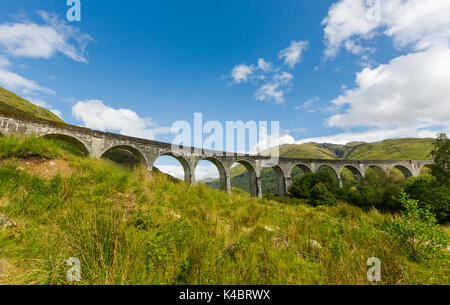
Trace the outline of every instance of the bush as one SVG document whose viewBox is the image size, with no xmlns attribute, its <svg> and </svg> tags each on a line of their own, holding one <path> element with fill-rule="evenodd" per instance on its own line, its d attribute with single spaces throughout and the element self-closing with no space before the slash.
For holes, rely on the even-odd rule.
<svg viewBox="0 0 450 305">
<path fill-rule="evenodd" d="M 437 220 L 441 223 L 450 223 L 450 188 L 440 184 L 436 178 L 430 175 L 424 175 L 422 176 L 408 179 L 405 189 L 406 193 L 408 193 L 412 199 L 418 200 L 420 207 L 425 208 L 429 208 L 432 213 L 436 216 Z"/>
<path fill-rule="evenodd" d="M 320 181 L 317 175 L 313 173 L 306 173 L 296 178 L 293 183 L 289 190 L 292 195 L 296 198 L 303 199 L 310 199 L 311 197 L 310 193 L 313 187 L 318 183 L 320 183 Z"/>
<path fill-rule="evenodd" d="M 310 199 L 312 204 L 316 206 L 323 205 L 335 205 L 336 203 L 336 198 L 331 192 L 327 190 L 326 186 L 322 183 L 317 183 L 312 189 L 310 195 Z"/>
<path fill-rule="evenodd" d="M 416 255 L 427 258 L 436 254 L 441 247 L 445 248 L 447 244 L 447 235 L 441 229 L 433 213 L 431 213 L 429 209 L 420 207 L 417 200 L 412 199 L 405 193 L 403 191 L 398 199 L 404 208 L 404 211 L 401 212 L 402 217 L 388 226 L 388 232 L 390 233 L 401 242 Z"/>
</svg>

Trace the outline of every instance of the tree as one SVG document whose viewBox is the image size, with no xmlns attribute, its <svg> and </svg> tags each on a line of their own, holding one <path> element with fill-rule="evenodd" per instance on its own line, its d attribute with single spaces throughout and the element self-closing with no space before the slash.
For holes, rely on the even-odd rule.
<svg viewBox="0 0 450 305">
<path fill-rule="evenodd" d="M 434 158 L 434 162 L 432 166 L 432 174 L 438 181 L 442 185 L 450 186 L 450 139 L 447 138 L 446 134 L 440 133 L 434 143 L 434 148 L 431 154 Z"/>
</svg>

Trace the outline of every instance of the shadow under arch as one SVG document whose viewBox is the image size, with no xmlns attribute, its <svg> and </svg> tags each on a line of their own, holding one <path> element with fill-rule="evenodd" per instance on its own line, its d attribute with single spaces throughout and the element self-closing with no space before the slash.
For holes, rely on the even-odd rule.
<svg viewBox="0 0 450 305">
<path fill-rule="evenodd" d="M 289 174 L 293 182 L 299 175 L 306 173 L 312 173 L 312 172 L 311 168 L 304 164 L 298 163 L 300 164 L 295 164 L 291 169 Z M 302 172 L 298 172 L 299 169 Z"/>
<path fill-rule="evenodd" d="M 395 165 L 391 167 L 390 172 L 395 168 L 396 169 L 400 170 L 404 177 L 406 179 L 412 176 L 413 176 L 412 172 L 406 167 L 402 165 Z"/>
<path fill-rule="evenodd" d="M 114 146 L 107 149 L 100 155 L 100 159 L 109 153 L 113 152 L 115 150 L 124 150 L 130 153 L 135 157 L 136 157 L 139 162 L 139 163 L 145 165 L 148 169 L 148 164 L 146 159 L 142 153 L 136 148 L 132 146 L 128 145 L 116 145 L 118 146 Z"/>
<path fill-rule="evenodd" d="M 250 194 L 253 198 L 258 196 L 258 184 L 256 170 L 253 165 L 249 162 L 244 160 L 238 160 L 233 163 L 234 164 L 238 163 L 242 165 L 245 167 L 249 174 L 249 180 Z"/>
<path fill-rule="evenodd" d="M 201 161 L 208 161 L 212 163 L 217 169 L 219 173 L 220 189 L 221 190 L 226 191 L 227 189 L 226 171 L 223 163 L 217 159 L 212 157 L 206 157 L 197 161 L 195 165 L 194 171 L 196 170 L 198 166 Z"/>
<path fill-rule="evenodd" d="M 346 183 L 351 180 L 344 179 L 346 178 L 344 176 L 345 171 L 343 170 L 349 170 L 352 175 L 353 179 L 350 181 L 354 182 L 358 182 L 357 183 L 361 181 L 363 177 L 362 174 L 359 169 L 352 165 L 346 165 L 341 169 L 340 176 L 341 179 L 344 185 Z"/>
<path fill-rule="evenodd" d="M 88 149 L 86 145 L 80 140 L 75 137 L 63 134 L 47 134 L 40 137 L 51 140 L 55 140 L 59 142 L 60 142 L 64 149 L 76 155 L 89 156 L 90 154 Z M 65 145 L 62 143 L 71 143 L 69 144 L 76 146 L 74 147 L 69 145 Z M 78 147 L 79 151 L 76 151 Z"/>
<path fill-rule="evenodd" d="M 432 169 L 432 165 L 431 163 L 429 164 L 424 164 L 424 165 L 420 167 L 418 176 L 422 175 L 431 174 Z"/>
</svg>

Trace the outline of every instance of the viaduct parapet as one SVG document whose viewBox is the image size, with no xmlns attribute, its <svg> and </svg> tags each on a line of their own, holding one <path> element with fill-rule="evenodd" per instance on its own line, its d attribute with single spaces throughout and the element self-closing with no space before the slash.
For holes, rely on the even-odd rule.
<svg viewBox="0 0 450 305">
<path fill-rule="evenodd" d="M 95 158 L 100 158 L 108 151 L 119 148 L 127 150 L 135 155 L 147 168 L 150 174 L 157 159 L 162 156 L 172 156 L 180 162 L 184 170 L 185 182 L 195 184 L 195 169 L 200 161 L 205 160 L 212 162 L 219 171 L 222 190 L 231 192 L 231 168 L 236 163 L 240 163 L 248 170 L 250 178 L 250 192 L 253 197 L 262 197 L 260 174 L 262 168 L 269 167 L 273 168 L 277 174 L 279 196 L 286 196 L 292 183 L 291 172 L 297 166 L 306 172 L 316 172 L 323 166 L 328 166 L 333 170 L 338 180 L 342 186 L 341 173 L 344 168 L 349 169 L 355 176 L 364 177 L 368 167 L 378 167 L 388 174 L 394 167 L 402 171 L 405 177 L 418 176 L 422 167 L 432 164 L 433 160 L 337 160 L 315 159 L 279 158 L 275 161 L 269 157 L 254 155 L 247 155 L 207 150 L 189 147 L 174 152 L 171 144 L 104 132 L 67 124 L 38 119 L 30 119 L 8 114 L 0 114 L 0 135 L 20 134 L 64 138 L 80 146 L 84 151 L 86 155 Z"/>
</svg>

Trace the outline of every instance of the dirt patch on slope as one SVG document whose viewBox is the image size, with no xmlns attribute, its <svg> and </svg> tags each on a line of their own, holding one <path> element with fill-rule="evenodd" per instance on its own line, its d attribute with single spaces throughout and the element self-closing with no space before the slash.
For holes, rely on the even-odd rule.
<svg viewBox="0 0 450 305">
<path fill-rule="evenodd" d="M 38 175 L 43 178 L 51 178 L 59 174 L 64 177 L 69 176 L 73 173 L 73 169 L 70 167 L 69 162 L 63 159 L 54 159 L 50 160 L 40 159 L 28 159 L 19 161 L 18 168 L 22 170 L 26 170 L 32 174 Z"/>
</svg>

